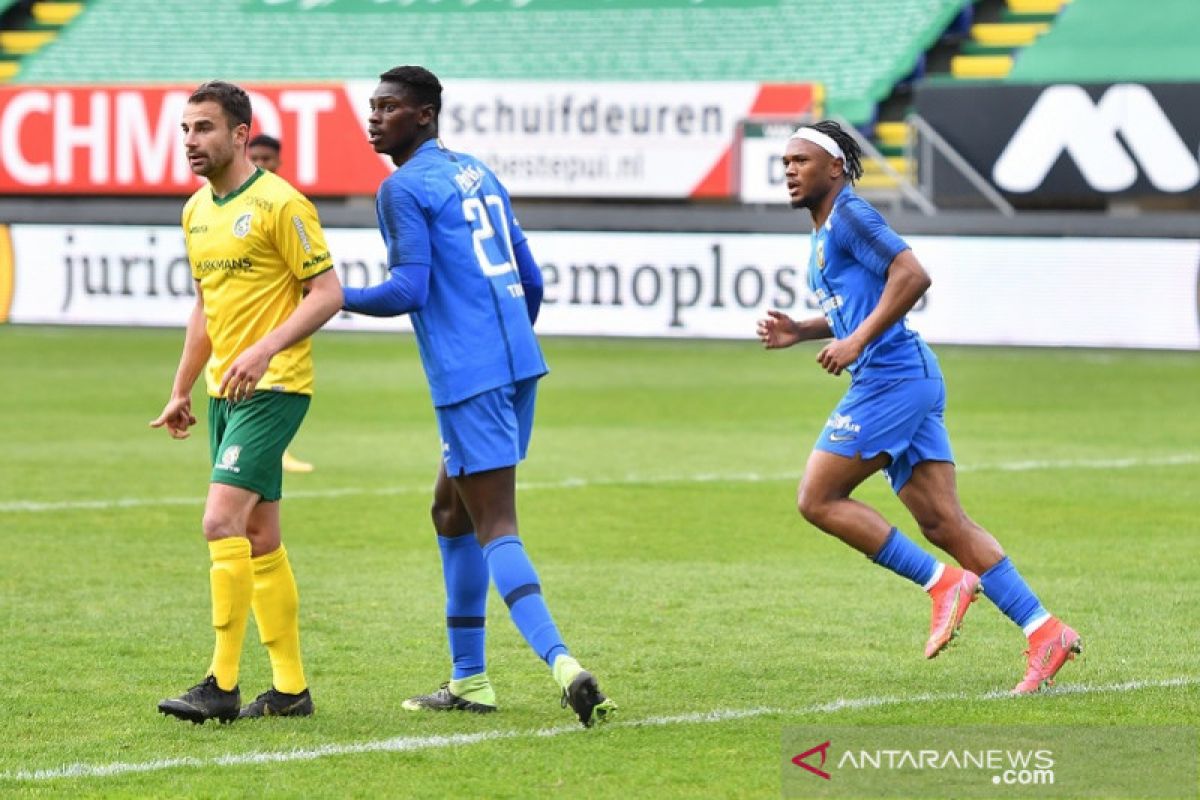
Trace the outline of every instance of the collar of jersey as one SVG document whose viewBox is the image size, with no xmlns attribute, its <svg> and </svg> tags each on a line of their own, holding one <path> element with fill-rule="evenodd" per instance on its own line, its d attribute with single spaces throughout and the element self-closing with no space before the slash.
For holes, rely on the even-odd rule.
<svg viewBox="0 0 1200 800">
<path fill-rule="evenodd" d="M 836 198 L 829 215 L 823 227 L 827 230 L 831 229 L 832 222 L 839 206 L 846 200 L 855 195 L 852 184 L 847 182 Z"/>
<path fill-rule="evenodd" d="M 445 149 L 442 145 L 439 137 L 435 136 L 425 141 L 414 151 L 413 156 L 426 150 L 439 149 Z"/>
<path fill-rule="evenodd" d="M 256 167 L 254 173 L 239 187 L 223 197 L 218 197 L 212 192 L 212 198 L 215 205 L 219 206 L 223 206 L 237 197 L 245 191 L 264 173 L 260 167 Z"/>
</svg>

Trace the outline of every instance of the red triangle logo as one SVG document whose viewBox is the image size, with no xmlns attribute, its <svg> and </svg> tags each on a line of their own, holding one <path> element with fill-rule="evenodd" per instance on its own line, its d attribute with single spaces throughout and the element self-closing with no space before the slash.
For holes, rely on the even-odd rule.
<svg viewBox="0 0 1200 800">
<path fill-rule="evenodd" d="M 831 775 L 819 768 L 805 762 L 805 759 L 819 752 L 820 754 L 820 766 L 823 767 L 827 758 L 827 752 L 832 742 L 828 740 L 792 758 L 792 763 L 808 771 L 817 776 L 826 780 L 831 780 Z"/>
</svg>

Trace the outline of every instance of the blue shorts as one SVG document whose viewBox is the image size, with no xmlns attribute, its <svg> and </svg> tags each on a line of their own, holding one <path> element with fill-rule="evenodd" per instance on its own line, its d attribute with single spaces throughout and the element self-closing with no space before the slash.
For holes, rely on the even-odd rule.
<svg viewBox="0 0 1200 800">
<path fill-rule="evenodd" d="M 853 382 L 817 439 L 815 449 L 851 458 L 858 456 L 866 460 L 886 451 L 892 460 L 884 470 L 894 492 L 899 492 L 911 477 L 913 468 L 922 461 L 954 461 L 944 417 L 946 391 L 942 378 L 919 378 Z"/>
<path fill-rule="evenodd" d="M 525 457 L 531 436 L 538 378 L 531 378 L 481 393 L 456 404 L 435 408 L 442 445 L 443 457 L 447 475 L 454 477 L 513 466 Z"/>
</svg>

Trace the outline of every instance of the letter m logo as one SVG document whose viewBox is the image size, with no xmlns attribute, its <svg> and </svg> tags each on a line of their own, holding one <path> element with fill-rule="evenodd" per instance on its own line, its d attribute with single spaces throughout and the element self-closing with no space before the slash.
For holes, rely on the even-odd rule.
<svg viewBox="0 0 1200 800">
<path fill-rule="evenodd" d="M 1037 190 L 1065 150 L 1087 183 L 1095 190 L 1108 193 L 1125 191 L 1137 181 L 1139 164 L 1151 184 L 1162 192 L 1184 192 L 1200 183 L 1200 167 L 1148 88 L 1135 84 L 1115 84 L 1095 103 L 1080 85 L 1058 85 L 1045 88 L 994 165 L 992 178 L 997 186 L 1008 192 L 1022 193 Z"/>
</svg>

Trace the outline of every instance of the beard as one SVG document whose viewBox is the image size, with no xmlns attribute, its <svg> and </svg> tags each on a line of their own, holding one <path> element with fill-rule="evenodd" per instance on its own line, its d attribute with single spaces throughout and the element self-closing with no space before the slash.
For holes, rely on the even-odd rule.
<svg viewBox="0 0 1200 800">
<path fill-rule="evenodd" d="M 188 164 L 194 174 L 207 178 L 221 174 L 233 161 L 233 153 L 198 152 L 203 160 L 197 165 Z"/>
<path fill-rule="evenodd" d="M 791 208 L 795 209 L 810 208 L 810 199 L 806 196 L 802 196 L 798 198 L 790 200 L 790 204 Z"/>
</svg>

